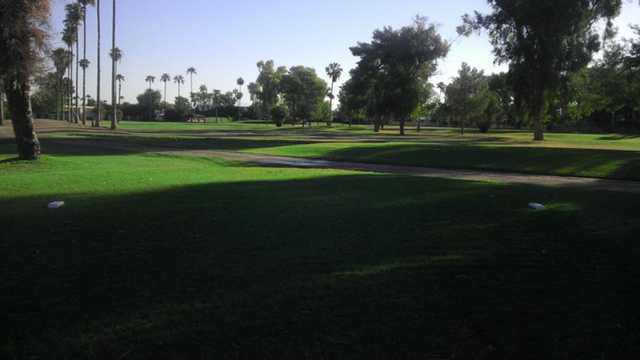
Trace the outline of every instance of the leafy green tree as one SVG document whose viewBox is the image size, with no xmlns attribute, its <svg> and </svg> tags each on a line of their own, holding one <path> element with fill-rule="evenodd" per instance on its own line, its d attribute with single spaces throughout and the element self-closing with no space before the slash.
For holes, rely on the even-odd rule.
<svg viewBox="0 0 640 360">
<path fill-rule="evenodd" d="M 245 80 L 241 77 L 237 79 L 236 84 L 237 84 L 239 88 L 238 91 L 239 95 L 238 97 L 239 105 L 242 105 L 241 100 L 244 96 L 243 91 L 243 87 L 245 83 Z"/>
<path fill-rule="evenodd" d="M 397 30 L 387 27 L 382 30 L 375 30 L 372 43 L 361 43 L 351 49 L 353 55 L 360 57 L 358 68 L 351 74 L 356 76 L 354 82 L 359 83 L 369 113 L 377 117 L 376 124 L 384 125 L 384 118 L 393 117 L 400 123 L 400 134 L 405 135 L 405 124 L 420 103 L 429 79 L 437 69 L 437 61 L 447 56 L 449 49 L 449 45 L 438 33 L 435 25 L 427 23 L 425 18 L 416 17 L 413 24 Z"/>
<path fill-rule="evenodd" d="M 289 115 L 289 111 L 287 107 L 283 104 L 279 104 L 279 105 L 274 106 L 271 111 L 271 116 L 277 127 L 282 127 L 286 120 L 288 119 Z"/>
<path fill-rule="evenodd" d="M 143 110 L 144 108 L 144 114 L 145 120 L 156 120 L 156 111 L 160 109 L 160 104 L 162 97 L 159 91 L 148 89 L 142 94 L 137 96 L 137 101 Z"/>
<path fill-rule="evenodd" d="M 191 113 L 192 109 L 189 99 L 182 97 L 176 97 L 172 111 L 165 111 L 165 120 L 174 121 L 186 121 L 188 115 Z"/>
<path fill-rule="evenodd" d="M 528 114 L 534 121 L 534 139 L 538 141 L 544 140 L 544 117 L 548 97 L 557 91 L 566 75 L 578 71 L 589 63 L 593 54 L 599 50 L 600 43 L 596 25 L 600 19 L 608 19 L 608 29 L 612 26 L 611 19 L 618 15 L 621 7 L 621 0 L 543 0 L 533 1 L 487 0 L 492 12 L 486 15 L 476 12 L 474 16 L 464 15 L 463 20 L 464 24 L 457 29 L 460 34 L 469 35 L 475 30 L 486 29 L 489 33 L 496 58 L 499 63 L 508 63 L 514 76 L 514 91 L 520 102 L 526 107 Z"/>
<path fill-rule="evenodd" d="M 465 125 L 471 120 L 476 120 L 484 114 L 489 102 L 489 92 L 488 83 L 483 72 L 471 67 L 467 64 L 463 63 L 457 77 L 446 88 L 446 102 L 453 115 L 458 121 L 462 135 L 464 135 Z"/>
<path fill-rule="evenodd" d="M 342 67 L 337 63 L 331 63 L 325 70 L 331 81 L 331 88 L 328 96 L 330 100 L 329 105 L 330 109 L 328 119 L 327 126 L 331 126 L 333 119 L 333 99 L 335 98 L 334 91 L 334 87 L 335 83 L 339 80 L 343 72 Z"/>
<path fill-rule="evenodd" d="M 41 57 L 46 44 L 50 7 L 50 0 L 0 0 L 0 6 L 0 75 L 4 88 L 4 92 L 7 97 L 17 148 L 18 157 L 23 160 L 37 160 L 41 151 L 40 144 L 33 125 L 33 118 L 30 95 L 31 87 L 31 81 L 35 67 Z"/>
<path fill-rule="evenodd" d="M 58 97 L 59 82 L 57 74 L 54 72 L 47 72 L 49 73 L 42 74 L 35 77 L 33 82 L 36 87 L 31 96 L 33 114 L 37 118 L 46 118 L 50 116 L 51 111 L 59 106 Z"/>
<path fill-rule="evenodd" d="M 318 77 L 314 69 L 302 66 L 295 66 L 290 69 L 288 73 L 283 76 L 280 85 L 284 99 L 289 109 L 290 115 L 294 122 L 300 121 L 304 124 L 306 121 L 310 124 L 313 119 L 313 114 L 317 111 L 318 107 L 322 104 L 327 93 L 327 85 L 325 81 Z"/>
<path fill-rule="evenodd" d="M 259 75 L 256 81 L 257 86 L 256 88 L 257 92 L 256 95 L 260 102 L 262 114 L 267 117 L 270 117 L 272 108 L 278 101 L 280 93 L 280 83 L 283 77 L 287 73 L 287 69 L 284 67 L 275 68 L 275 64 L 273 60 L 265 61 L 261 61 L 257 63 L 257 66 L 259 71 Z"/>
</svg>

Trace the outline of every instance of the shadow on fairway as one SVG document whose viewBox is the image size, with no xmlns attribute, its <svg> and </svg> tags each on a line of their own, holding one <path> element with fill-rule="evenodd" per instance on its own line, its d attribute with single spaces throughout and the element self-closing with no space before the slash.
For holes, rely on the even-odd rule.
<svg viewBox="0 0 640 360">
<path fill-rule="evenodd" d="M 0 267 L 2 342 L 0 348 L 8 357 L 77 358 L 164 358 L 241 357 L 280 358 L 372 357 L 414 354 L 422 358 L 439 357 L 469 359 L 483 353 L 493 358 L 581 358 L 596 354 L 618 359 L 639 352 L 640 299 L 636 204 L 628 194 L 587 194 L 577 191 L 550 191 L 545 189 L 383 175 L 348 175 L 293 181 L 252 181 L 169 188 L 165 190 L 114 197 L 69 194 L 66 207 L 54 212 L 45 208 L 47 197 L 0 200 L 0 223 L 3 233 Z M 537 213 L 525 209 L 532 198 L 550 205 L 549 211 Z"/>
<path fill-rule="evenodd" d="M 595 177 L 630 180 L 640 180 L 640 152 L 636 151 L 545 148 L 505 147 L 485 147 L 470 143 L 445 145 L 437 144 L 405 144 L 381 146 L 360 146 L 330 151 L 320 157 L 334 160 L 364 162 L 383 164 L 432 167 L 452 169 L 469 169 L 573 176 Z"/>
</svg>

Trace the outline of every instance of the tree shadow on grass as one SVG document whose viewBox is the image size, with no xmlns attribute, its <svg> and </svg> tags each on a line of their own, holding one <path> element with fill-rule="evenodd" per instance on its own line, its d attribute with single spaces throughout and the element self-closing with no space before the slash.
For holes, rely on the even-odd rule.
<svg viewBox="0 0 640 360">
<path fill-rule="evenodd" d="M 280 181 L 251 181 L 183 186 L 157 191 L 117 196 L 69 195 L 67 207 L 54 212 L 44 209 L 44 197 L 0 200 L 3 237 L 2 265 L 3 351 L 15 356 L 114 358 L 127 354 L 132 358 L 210 356 L 232 357 L 258 355 L 262 358 L 325 358 L 326 354 L 372 356 L 443 355 L 492 353 L 497 358 L 558 358 L 567 354 L 579 357 L 594 354 L 625 355 L 637 350 L 638 306 L 638 266 L 633 245 L 638 226 L 632 225 L 635 203 L 625 194 L 586 194 L 578 191 L 550 191 L 546 189 L 384 175 L 346 175 L 321 178 Z M 557 209 L 542 213 L 528 212 L 524 205 L 531 200 L 573 203 L 583 211 Z"/>
<path fill-rule="evenodd" d="M 470 143 L 462 145 L 444 145 L 439 144 L 403 144 L 384 146 L 361 146 L 331 151 L 321 157 L 334 160 L 367 162 L 372 163 L 430 167 L 453 169 L 471 169 L 557 175 L 609 178 L 613 179 L 640 180 L 640 152 L 617 150 L 568 149 L 548 148 L 492 147 L 475 146 Z"/>
</svg>

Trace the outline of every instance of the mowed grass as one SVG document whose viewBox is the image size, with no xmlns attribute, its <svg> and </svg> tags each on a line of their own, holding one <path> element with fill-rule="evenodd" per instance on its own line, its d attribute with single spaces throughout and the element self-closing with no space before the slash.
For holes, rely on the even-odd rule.
<svg viewBox="0 0 640 360">
<path fill-rule="evenodd" d="M 76 149 L 61 149 L 35 163 L 0 162 L 0 225 L 2 229 L 0 268 L 0 325 L 0 358 L 93 358 L 100 359 L 197 358 L 400 358 L 404 357 L 473 359 L 484 353 L 495 358 L 630 358 L 640 351 L 640 264 L 638 195 L 589 192 L 328 170 L 264 168 L 206 158 L 119 152 L 82 154 Z M 548 204 L 549 210 L 537 213 L 526 208 L 531 200 Z M 45 209 L 50 200 L 65 200 L 67 206 L 58 210 Z M 0 149 L 8 157 L 11 150 L 8 145 Z"/>
<path fill-rule="evenodd" d="M 180 124 L 151 124 L 137 123 L 124 125 L 124 129 L 130 129 L 138 136 L 159 136 L 169 136 L 173 133 L 172 146 L 246 151 L 259 154 L 327 159 L 334 160 L 459 169 L 472 169 L 526 173 L 636 180 L 640 180 L 640 136 L 613 134 L 585 134 L 549 133 L 543 143 L 531 141 L 531 132 L 495 130 L 487 135 L 471 130 L 464 136 L 460 136 L 457 129 L 428 128 L 419 133 L 411 129 L 407 137 L 399 137 L 395 128 L 389 127 L 380 134 L 373 134 L 369 126 L 349 126 L 337 124 L 330 128 L 319 126 L 311 128 L 289 127 L 278 129 L 269 124 L 253 122 L 227 122 L 202 125 Z M 214 140 L 206 142 L 201 139 L 196 144 L 190 136 L 207 135 L 211 139 L 244 131 L 253 136 L 248 145 L 242 138 L 218 139 L 219 148 Z"/>
</svg>

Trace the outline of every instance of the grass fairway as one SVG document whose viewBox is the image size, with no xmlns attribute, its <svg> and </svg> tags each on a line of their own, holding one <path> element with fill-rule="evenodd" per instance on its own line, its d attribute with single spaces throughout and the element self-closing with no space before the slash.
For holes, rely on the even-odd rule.
<svg viewBox="0 0 640 360">
<path fill-rule="evenodd" d="M 266 147 L 281 149 L 288 142 L 327 143 L 314 138 L 318 133 L 240 138 L 158 134 L 134 135 L 82 135 L 73 132 L 42 134 L 46 157 L 35 163 L 11 162 L 13 147 L 8 140 L 0 142 L 1 307 L 0 358 L 90 358 L 94 359 L 205 358 L 312 358 L 440 358 L 475 359 L 484 354 L 491 359 L 631 358 L 640 351 L 640 247 L 637 240 L 640 228 L 639 195 L 434 179 L 346 171 L 260 167 L 202 157 L 119 150 L 79 144 L 88 137 L 146 145 L 170 141 L 173 146 L 243 150 Z M 526 207 L 531 201 L 546 203 L 548 211 L 534 212 Z M 45 209 L 50 200 L 66 200 L 66 206 L 58 210 Z"/>
<path fill-rule="evenodd" d="M 328 159 L 333 160 L 460 169 L 473 169 L 541 174 L 635 180 L 640 180 L 640 136 L 622 135 L 550 133 L 542 143 L 532 142 L 530 132 L 520 131 L 495 131 L 486 135 L 471 131 L 464 137 L 459 135 L 457 129 L 440 129 L 428 128 L 419 133 L 411 130 L 405 138 L 397 136 L 397 129 L 391 127 L 379 134 L 374 134 L 369 127 L 337 125 L 330 128 L 321 125 L 313 128 L 287 127 L 279 129 L 272 125 L 254 122 L 225 122 L 204 124 L 154 123 L 125 123 L 123 127 L 147 141 L 151 135 L 156 141 L 171 140 L 173 146 L 246 151 L 259 154 Z M 201 134 L 208 134 L 209 138 L 203 139 Z M 246 136 L 254 137 L 247 142 Z"/>
</svg>

